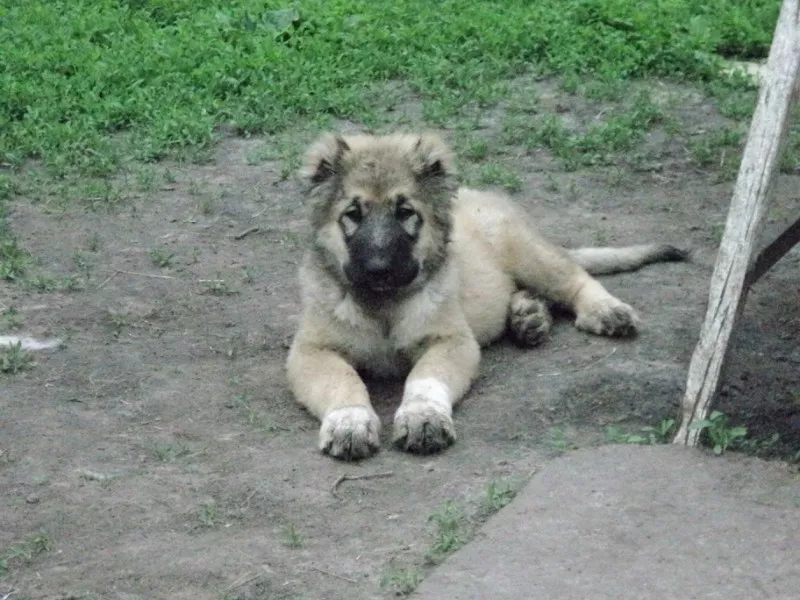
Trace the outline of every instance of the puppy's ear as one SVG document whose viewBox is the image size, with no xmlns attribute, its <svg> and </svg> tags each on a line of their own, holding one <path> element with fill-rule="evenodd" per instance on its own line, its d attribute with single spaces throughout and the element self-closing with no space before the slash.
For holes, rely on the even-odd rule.
<svg viewBox="0 0 800 600">
<path fill-rule="evenodd" d="M 440 137 L 434 134 L 426 133 L 418 137 L 413 149 L 413 156 L 415 167 L 415 173 L 419 179 L 446 179 L 456 174 L 454 160 L 452 153 L 448 147 Z"/>
<path fill-rule="evenodd" d="M 324 183 L 337 174 L 341 173 L 341 162 L 342 156 L 351 149 L 343 137 L 332 134 L 325 134 L 312 144 L 305 156 L 304 166 L 301 171 L 302 176 L 315 186 Z"/>
</svg>

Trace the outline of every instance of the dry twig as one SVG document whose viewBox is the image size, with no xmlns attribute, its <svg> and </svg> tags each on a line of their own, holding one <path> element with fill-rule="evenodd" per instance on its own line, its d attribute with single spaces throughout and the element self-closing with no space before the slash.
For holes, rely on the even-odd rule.
<svg viewBox="0 0 800 600">
<path fill-rule="evenodd" d="M 359 475 L 343 474 L 336 479 L 331 489 L 331 494 L 338 499 L 337 492 L 337 488 L 345 481 L 365 480 L 390 477 L 394 475 L 393 471 L 387 471 L 376 473 Z"/>
<path fill-rule="evenodd" d="M 609 353 L 589 363 L 574 369 L 570 369 L 562 371 L 557 372 L 541 373 L 536 375 L 537 379 L 539 377 L 553 376 L 560 375 L 567 373 L 572 373 L 582 371 L 592 367 L 606 360 L 612 356 L 616 351 L 618 347 L 614 347 Z"/>
<path fill-rule="evenodd" d="M 328 576 L 343 580 L 354 584 L 358 583 L 356 580 L 325 570 L 315 566 L 311 566 L 311 569 Z"/>
<path fill-rule="evenodd" d="M 240 240 L 253 233 L 256 233 L 260 231 L 260 227 L 254 226 L 256 227 L 251 227 L 233 236 L 234 240 Z"/>
<path fill-rule="evenodd" d="M 159 274 L 155 274 L 136 272 L 122 270 L 110 271 L 106 270 L 105 272 L 111 272 L 114 274 L 112 276 L 120 274 L 145 277 L 165 279 L 174 279 L 173 276 Z"/>
</svg>

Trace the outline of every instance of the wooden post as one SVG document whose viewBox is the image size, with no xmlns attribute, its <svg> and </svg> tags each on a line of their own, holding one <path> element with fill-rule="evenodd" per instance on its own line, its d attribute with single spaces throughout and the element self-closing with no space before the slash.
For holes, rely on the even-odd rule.
<svg viewBox="0 0 800 600">
<path fill-rule="evenodd" d="M 797 0 L 783 0 L 756 108 L 752 120 L 710 286 L 709 301 L 705 320 L 689 368 L 686 389 L 681 408 L 681 424 L 673 443 L 695 446 L 698 441 L 700 431 L 691 428 L 693 421 L 706 418 L 717 386 L 729 339 L 746 294 L 745 279 L 750 266 L 752 254 L 762 228 L 767 198 L 770 192 L 788 129 L 793 91 L 800 69 L 800 8 Z"/>
</svg>

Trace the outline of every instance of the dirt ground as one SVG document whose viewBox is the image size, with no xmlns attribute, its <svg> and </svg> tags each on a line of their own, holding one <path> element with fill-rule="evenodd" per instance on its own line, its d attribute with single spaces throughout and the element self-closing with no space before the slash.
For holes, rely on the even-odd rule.
<svg viewBox="0 0 800 600">
<path fill-rule="evenodd" d="M 0 547 L 8 568 L 0 577 L 0 599 L 13 590 L 13 598 L 193 599 L 324 598 L 328 600 L 386 598 L 395 592 L 380 583 L 395 568 L 426 570 L 424 558 L 432 543 L 430 516 L 450 499 L 475 516 L 492 481 L 525 482 L 540 466 L 570 448 L 603 443 L 607 424 L 629 431 L 674 417 L 705 308 L 719 231 L 727 211 L 733 182 L 693 167 L 684 142 L 656 128 L 639 148 L 655 157 L 652 168 L 604 167 L 567 172 L 546 153 L 507 148 L 503 161 L 522 175 L 522 190 L 515 194 L 551 238 L 568 245 L 625 244 L 655 239 L 693 249 L 692 263 L 655 265 L 640 272 L 605 278 L 608 288 L 638 309 L 644 322 L 638 339 L 625 341 L 587 336 L 561 321 L 543 348 L 525 352 L 503 342 L 485 351 L 479 380 L 455 414 L 459 442 L 438 457 L 416 457 L 391 449 L 387 438 L 379 455 L 359 464 L 343 464 L 316 452 L 317 423 L 294 403 L 284 383 L 283 362 L 299 311 L 295 274 L 306 236 L 306 210 L 298 181 L 285 175 L 278 142 L 268 139 L 225 139 L 206 166 L 161 164 L 128 179 L 118 209 L 106 211 L 21 197 L 12 202 L 11 227 L 38 261 L 34 269 L 55 278 L 72 275 L 84 283 L 75 291 L 37 291 L 0 281 L 0 309 L 17 308 L 17 333 L 66 339 L 61 350 L 37 354 L 34 368 L 0 379 Z M 799 250 L 793 250 L 752 290 L 730 354 L 718 408 L 749 428 L 752 448 L 790 458 L 800 449 L 800 355 Z M 794 217 L 800 194 L 800 176 L 781 175 L 767 229 L 773 231 Z M 689 129 L 721 120 L 709 103 L 690 93 L 679 103 Z M 375 403 L 387 426 L 398 398 L 397 384 L 374 384 Z M 595 118 L 598 108 L 558 97 L 559 113 L 580 120 Z M 334 496 L 331 486 L 342 475 L 385 473 L 387 477 L 342 482 Z M 477 133 L 491 139 L 498 115 L 488 114 Z M 254 226 L 261 229 L 237 240 L 237 235 Z M 413 105 L 405 117 L 414 124 Z"/>
</svg>

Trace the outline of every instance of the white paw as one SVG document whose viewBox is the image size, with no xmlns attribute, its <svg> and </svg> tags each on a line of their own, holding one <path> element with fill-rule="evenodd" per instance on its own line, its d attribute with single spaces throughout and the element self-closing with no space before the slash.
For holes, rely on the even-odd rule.
<svg viewBox="0 0 800 600">
<path fill-rule="evenodd" d="M 595 308 L 587 312 L 578 314 L 575 325 L 578 329 L 599 335 L 626 337 L 635 336 L 639 320 L 633 308 L 626 304 L 618 301 L 614 303 L 608 303 Z"/>
<path fill-rule="evenodd" d="M 319 447 L 322 452 L 343 460 L 355 460 L 371 456 L 379 449 L 380 419 L 370 407 L 362 406 L 349 406 L 335 409 L 324 416 L 319 435 Z"/>
<path fill-rule="evenodd" d="M 452 408 L 447 388 L 439 382 L 425 381 L 413 383 L 407 387 L 405 397 L 394 418 L 393 442 L 406 451 L 422 454 L 435 453 L 451 445 L 457 438 L 452 418 Z"/>
</svg>

